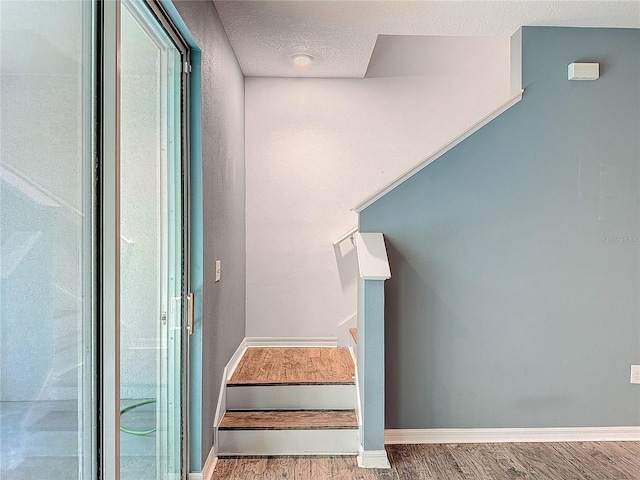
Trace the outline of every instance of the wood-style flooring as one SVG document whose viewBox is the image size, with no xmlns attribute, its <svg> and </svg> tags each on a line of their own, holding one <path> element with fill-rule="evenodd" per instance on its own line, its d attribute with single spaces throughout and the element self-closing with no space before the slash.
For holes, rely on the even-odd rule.
<svg viewBox="0 0 640 480">
<path fill-rule="evenodd" d="M 246 385 L 323 384 L 354 384 L 355 367 L 349 351 L 345 348 L 325 348 L 319 347 L 283 348 L 271 347 L 267 348 L 251 347 L 245 352 L 227 385 Z"/>
<path fill-rule="evenodd" d="M 355 457 L 248 457 L 219 459 L 212 479 L 221 480 L 286 479 L 297 480 L 346 479 L 363 480 L 511 480 L 515 479 L 560 480 L 640 480 L 640 442 L 574 442 L 570 443 L 517 443 L 483 444 L 407 445 L 390 445 L 386 447 L 392 468 L 388 470 L 359 469 Z"/>
</svg>

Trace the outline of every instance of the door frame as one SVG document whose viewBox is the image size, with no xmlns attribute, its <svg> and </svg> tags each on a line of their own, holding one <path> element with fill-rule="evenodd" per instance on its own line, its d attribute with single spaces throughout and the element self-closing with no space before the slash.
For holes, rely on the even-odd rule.
<svg viewBox="0 0 640 480">
<path fill-rule="evenodd" d="M 120 261 L 121 243 L 120 220 L 120 97 L 121 0 L 97 0 L 97 59 L 95 67 L 97 99 L 96 103 L 97 183 L 97 276 L 97 329 L 99 338 L 97 342 L 98 382 L 97 430 L 98 448 L 98 479 L 120 479 Z M 190 193 L 190 47 L 159 0 L 144 0 L 149 9 L 172 39 L 182 56 L 181 92 L 181 148 L 183 213 L 182 258 L 183 266 L 182 293 L 184 310 L 183 316 L 181 364 L 181 477 L 186 480 L 189 469 L 189 411 L 189 335 L 185 323 L 192 309 L 187 307 L 187 292 L 191 292 L 190 279 L 190 220 L 191 216 Z"/>
<path fill-rule="evenodd" d="M 98 423 L 99 466 L 98 479 L 120 479 L 120 210 L 119 206 L 120 188 L 120 40 L 121 3 L 116 0 L 101 0 L 98 10 L 98 47 L 99 51 L 96 80 L 98 84 L 97 118 L 99 123 L 97 139 L 98 165 L 98 192 L 96 200 L 98 204 L 98 273 L 98 329 L 100 337 L 97 343 L 99 380 L 98 403 Z"/>
</svg>

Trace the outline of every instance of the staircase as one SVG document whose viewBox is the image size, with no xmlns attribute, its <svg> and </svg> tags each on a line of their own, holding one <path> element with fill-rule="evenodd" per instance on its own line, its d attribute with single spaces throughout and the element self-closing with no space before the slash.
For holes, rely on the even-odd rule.
<svg viewBox="0 0 640 480">
<path fill-rule="evenodd" d="M 355 365 L 348 349 L 331 347 L 248 347 L 226 385 L 226 411 L 218 425 L 218 456 L 265 455 L 354 455 L 358 453 L 359 431 L 356 409 Z"/>
</svg>

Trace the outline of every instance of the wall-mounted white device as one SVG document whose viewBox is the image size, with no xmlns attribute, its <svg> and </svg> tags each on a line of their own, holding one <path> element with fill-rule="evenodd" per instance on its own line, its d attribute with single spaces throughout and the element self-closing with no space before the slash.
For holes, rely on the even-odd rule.
<svg viewBox="0 0 640 480">
<path fill-rule="evenodd" d="M 631 379 L 630 383 L 635 384 L 640 384 L 640 365 L 631 365 Z"/>
<path fill-rule="evenodd" d="M 216 282 L 220 281 L 221 275 L 221 261 L 219 260 L 218 259 L 215 263 L 215 282 Z"/>
<path fill-rule="evenodd" d="M 568 67 L 568 80 L 595 80 L 599 78 L 599 63 L 571 63 Z"/>
</svg>

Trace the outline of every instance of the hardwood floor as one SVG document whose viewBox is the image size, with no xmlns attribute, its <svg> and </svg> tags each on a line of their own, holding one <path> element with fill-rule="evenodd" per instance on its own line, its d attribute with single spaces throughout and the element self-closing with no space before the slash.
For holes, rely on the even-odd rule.
<svg viewBox="0 0 640 480">
<path fill-rule="evenodd" d="M 294 457 L 247 457 L 219 459 L 214 472 L 213 479 L 238 480 L 273 480 L 277 479 L 298 480 L 321 480 L 326 479 L 355 480 L 394 480 L 398 478 L 394 470 L 380 470 L 360 469 L 357 465 L 356 458 L 352 456 L 340 457 L 311 457 L 298 456 Z"/>
<path fill-rule="evenodd" d="M 505 480 L 509 479 L 566 480 L 640 480 L 640 442 L 574 442 L 570 443 L 518 443 L 484 444 L 408 445 L 390 445 L 386 447 L 392 468 L 388 470 L 358 469 L 355 457 L 248 457 L 219 459 L 213 478 L 223 480 L 281 479 L 302 480 L 331 479 L 378 480 Z"/>
<path fill-rule="evenodd" d="M 273 348 L 249 347 L 229 380 L 228 385 L 269 385 L 296 384 L 354 384 L 355 367 L 349 351 L 345 348 L 323 348 L 307 347 L 293 348 L 289 347 Z"/>
</svg>

